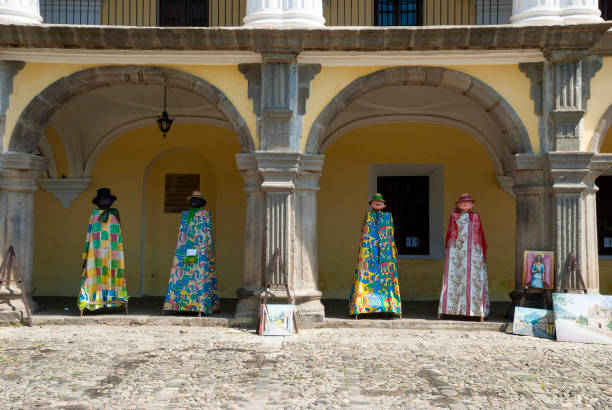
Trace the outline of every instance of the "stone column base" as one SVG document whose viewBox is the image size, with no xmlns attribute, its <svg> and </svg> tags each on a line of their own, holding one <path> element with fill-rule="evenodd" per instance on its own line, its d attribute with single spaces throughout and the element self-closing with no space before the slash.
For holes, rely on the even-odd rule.
<svg viewBox="0 0 612 410">
<path fill-rule="evenodd" d="M 0 290 L 0 323 L 23 321 L 27 316 L 26 309 L 22 299 L 21 290 L 16 286 L 10 285 L 6 288 L 3 284 Z"/>
<path fill-rule="evenodd" d="M 296 314 L 296 318 L 298 326 L 319 323 L 323 322 L 325 317 L 324 307 L 321 301 L 322 292 L 315 290 L 309 290 L 305 291 L 297 291 L 294 296 L 295 300 Z M 259 307 L 264 295 L 263 291 L 259 292 L 254 290 L 239 289 L 238 294 L 239 298 L 234 317 L 233 324 L 240 326 L 257 327 L 258 321 Z M 284 290 L 280 289 L 273 292 L 274 296 L 268 298 L 269 303 L 288 303 L 287 297 Z"/>
</svg>

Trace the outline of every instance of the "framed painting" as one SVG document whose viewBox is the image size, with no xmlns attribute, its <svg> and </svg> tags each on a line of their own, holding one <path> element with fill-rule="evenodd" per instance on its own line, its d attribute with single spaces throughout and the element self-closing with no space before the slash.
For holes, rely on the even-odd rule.
<svg viewBox="0 0 612 410">
<path fill-rule="evenodd" d="M 260 327 L 259 332 L 261 335 L 274 336 L 291 336 L 294 330 L 293 314 L 294 316 L 293 305 L 289 304 L 262 304 L 260 314 Z"/>
<path fill-rule="evenodd" d="M 523 286 L 527 287 L 545 289 L 551 290 L 554 289 L 554 251 L 544 251 L 526 250 L 524 253 L 523 276 Z"/>
<path fill-rule="evenodd" d="M 553 302 L 557 340 L 561 341 L 591 343 L 612 344 L 612 296 L 608 295 L 592 294 L 553 293 Z"/>
<path fill-rule="evenodd" d="M 513 334 L 532 336 L 551 339 L 555 339 L 554 315 L 552 310 L 521 307 L 516 307 L 515 310 L 513 328 Z"/>
</svg>

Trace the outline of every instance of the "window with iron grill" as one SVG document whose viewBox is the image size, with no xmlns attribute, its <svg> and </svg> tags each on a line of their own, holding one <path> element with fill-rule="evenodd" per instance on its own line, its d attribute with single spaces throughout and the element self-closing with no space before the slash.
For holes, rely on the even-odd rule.
<svg viewBox="0 0 612 410">
<path fill-rule="evenodd" d="M 602 176 L 596 179 L 596 184 L 599 189 L 596 195 L 597 221 L 598 243 L 599 255 L 612 255 L 612 176 Z"/>
<path fill-rule="evenodd" d="M 377 181 L 377 191 L 381 193 L 387 202 L 387 207 L 385 211 L 391 212 L 394 220 L 395 240 L 399 255 L 429 255 L 429 176 L 378 176 Z"/>
<path fill-rule="evenodd" d="M 380 26 L 419 26 L 423 24 L 422 17 L 422 0 L 375 0 L 375 25 Z"/>
<path fill-rule="evenodd" d="M 209 11 L 208 0 L 160 0 L 160 16 L 159 20 L 160 26 L 204 27 L 209 26 Z"/>
</svg>

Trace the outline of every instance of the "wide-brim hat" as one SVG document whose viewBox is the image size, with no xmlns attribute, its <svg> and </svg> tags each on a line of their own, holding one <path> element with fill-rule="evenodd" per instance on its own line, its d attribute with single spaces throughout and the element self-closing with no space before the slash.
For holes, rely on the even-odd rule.
<svg viewBox="0 0 612 410">
<path fill-rule="evenodd" d="M 456 202 L 457 205 L 460 202 L 470 202 L 474 203 L 477 201 L 473 199 L 472 199 L 470 194 L 466 193 L 462 193 L 464 194 L 461 194 Z"/>
<path fill-rule="evenodd" d="M 378 193 L 377 193 L 375 194 L 374 194 L 369 202 L 370 203 L 375 202 L 373 201 L 378 201 L 382 202 L 386 204 L 386 202 L 383 198 L 382 194 Z"/>
<path fill-rule="evenodd" d="M 101 188 L 97 190 L 97 194 L 92 201 L 93 204 L 98 205 L 98 202 L 103 198 L 109 198 L 113 201 L 114 201 L 118 198 L 116 196 L 111 194 L 111 190 L 108 188 Z"/>
<path fill-rule="evenodd" d="M 189 201 L 193 198 L 198 198 L 202 200 L 206 200 L 202 197 L 202 195 L 200 191 L 193 191 L 192 195 L 188 196 L 187 199 Z"/>
</svg>

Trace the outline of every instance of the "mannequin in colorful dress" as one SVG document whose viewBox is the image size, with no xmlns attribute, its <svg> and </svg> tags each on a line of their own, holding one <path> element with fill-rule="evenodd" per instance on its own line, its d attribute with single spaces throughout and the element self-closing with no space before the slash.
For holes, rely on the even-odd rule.
<svg viewBox="0 0 612 410">
<path fill-rule="evenodd" d="M 198 312 L 198 315 L 217 313 L 220 307 L 217 292 L 217 282 L 215 274 L 213 233 L 211 211 L 202 208 L 207 204 L 200 192 L 195 191 L 187 199 L 190 205 L 190 209 L 182 212 L 180 222 L 180 229 L 164 305 L 162 311 L 185 311 Z"/>
<path fill-rule="evenodd" d="M 120 222 L 119 211 L 111 206 L 117 198 L 111 192 L 109 188 L 100 188 L 92 202 L 99 208 L 92 211 L 90 218 L 83 255 L 83 269 L 80 293 L 78 305 L 82 315 L 85 309 L 94 310 L 104 307 L 115 307 L 125 305 L 127 314 L 127 307 L 128 297 L 124 262 L 123 239 Z"/>
<path fill-rule="evenodd" d="M 475 202 L 469 194 L 462 194 L 456 203 L 456 208 L 451 214 L 446 239 L 445 269 L 438 313 L 438 319 L 443 314 L 480 317 L 481 321 L 488 316 L 490 307 L 488 289 L 488 282 L 486 266 L 486 257 L 487 245 L 479 214 L 472 211 Z"/>
<path fill-rule="evenodd" d="M 386 207 L 386 203 L 381 194 L 376 193 L 369 202 L 370 208 L 363 222 L 357 267 L 355 272 L 349 307 L 349 315 L 355 315 L 356 320 L 359 314 L 374 313 L 389 313 L 401 316 L 401 305 L 397 269 L 397 251 L 394 239 L 394 227 L 391 213 L 381 211 Z"/>
</svg>

